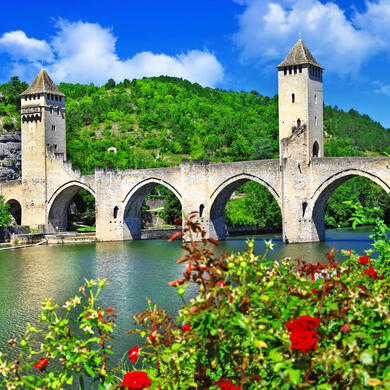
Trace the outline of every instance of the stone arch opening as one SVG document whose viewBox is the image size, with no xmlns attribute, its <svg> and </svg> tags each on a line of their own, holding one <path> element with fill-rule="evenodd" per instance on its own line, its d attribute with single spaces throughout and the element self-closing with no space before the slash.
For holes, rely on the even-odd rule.
<svg viewBox="0 0 390 390">
<path fill-rule="evenodd" d="M 325 241 L 326 225 L 325 216 L 329 200 L 336 191 L 341 190 L 347 181 L 350 186 L 353 182 L 357 186 L 362 186 L 362 192 L 350 188 L 344 190 L 345 194 L 344 195 L 345 200 L 359 201 L 363 204 L 365 203 L 364 198 L 368 185 L 372 185 L 378 191 L 382 193 L 383 199 L 387 199 L 388 218 L 390 218 L 390 204 L 388 196 L 386 194 L 390 192 L 390 187 L 379 178 L 369 173 L 353 169 L 338 173 L 332 179 L 325 182 L 319 187 L 312 198 L 313 200 L 312 221 L 316 230 L 318 237 L 321 241 Z M 336 222 L 333 226 L 329 223 L 331 215 L 328 214 L 327 219 L 328 227 L 344 227 Z M 335 203 L 342 207 L 344 198 L 341 193 L 341 199 L 337 199 Z M 348 215 L 342 215 L 342 217 L 346 222 L 349 218 Z M 375 198 L 380 199 L 377 195 L 370 197 L 373 199 Z M 370 207 L 375 206 L 371 204 Z M 342 212 L 345 214 L 345 210 Z"/>
<path fill-rule="evenodd" d="M 155 180 L 151 179 L 139 184 L 129 192 L 125 200 L 125 207 L 123 217 L 124 239 L 132 239 L 134 240 L 141 239 L 142 228 L 157 227 L 159 223 L 156 218 L 161 218 L 168 225 L 173 224 L 173 221 L 177 216 L 181 218 L 182 210 L 181 195 L 174 187 L 167 183 L 157 179 Z"/>
<path fill-rule="evenodd" d="M 228 180 L 226 183 L 212 198 L 210 213 L 210 236 L 222 240 L 226 238 L 227 230 L 241 230 L 246 233 L 250 230 L 254 233 L 267 230 L 267 228 L 280 231 L 282 220 L 279 197 L 275 190 L 267 183 L 257 178 L 244 176 Z M 240 220 L 240 207 L 242 210 L 251 209 L 251 213 L 244 213 L 249 218 L 243 218 L 240 224 L 238 224 Z M 232 217 L 236 211 L 237 218 Z M 238 192 L 236 191 L 247 191 L 247 193 Z M 272 222 L 272 226 L 268 225 L 270 222 Z M 229 229 L 231 225 L 234 229 Z"/>
<path fill-rule="evenodd" d="M 319 155 L 319 145 L 317 141 L 315 141 L 313 145 L 313 157 L 318 157 Z"/>
<path fill-rule="evenodd" d="M 50 200 L 49 203 L 48 226 L 48 232 L 63 232 L 69 230 L 91 230 L 95 225 L 95 196 L 93 191 L 88 187 L 79 183 L 70 183 L 57 190 Z"/>
<path fill-rule="evenodd" d="M 6 204 L 9 205 L 9 211 L 12 216 L 14 220 L 16 225 L 21 225 L 22 217 L 22 208 L 20 202 L 15 199 L 11 199 L 7 201 Z"/>
</svg>

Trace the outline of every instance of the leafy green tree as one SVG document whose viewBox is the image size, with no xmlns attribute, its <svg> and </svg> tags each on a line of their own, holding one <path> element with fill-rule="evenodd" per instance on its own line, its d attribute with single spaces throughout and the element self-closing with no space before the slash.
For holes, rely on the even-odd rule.
<svg viewBox="0 0 390 390">
<path fill-rule="evenodd" d="M 3 195 L 0 195 L 0 226 L 8 226 L 9 224 L 12 220 L 12 216 L 10 212 L 9 213 L 10 205 L 5 203 Z"/>
</svg>

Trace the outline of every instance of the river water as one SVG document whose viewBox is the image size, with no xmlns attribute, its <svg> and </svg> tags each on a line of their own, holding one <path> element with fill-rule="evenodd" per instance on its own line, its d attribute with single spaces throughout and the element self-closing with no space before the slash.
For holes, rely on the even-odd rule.
<svg viewBox="0 0 390 390">
<path fill-rule="evenodd" d="M 169 243 L 165 240 L 152 240 L 148 241 L 105 242 L 33 247 L 0 252 L 0 351 L 7 352 L 11 350 L 6 340 L 24 332 L 26 322 L 37 325 L 40 311 L 40 304 L 46 297 L 53 297 L 54 302 L 62 306 L 64 302 L 78 293 L 78 288 L 84 283 L 84 279 L 106 278 L 108 283 L 103 289 L 101 307 L 116 307 L 118 316 L 114 339 L 112 343 L 115 351 L 114 360 L 120 359 L 127 350 L 139 341 L 136 335 L 128 335 L 127 331 L 135 324 L 130 315 L 145 310 L 147 296 L 152 302 L 165 309 L 174 316 L 181 304 L 175 288 L 169 287 L 167 283 L 182 276 L 185 265 L 177 265 L 175 261 L 183 255 L 180 240 Z M 287 257 L 300 257 L 306 261 L 326 263 L 326 255 L 330 248 L 343 249 L 354 249 L 363 254 L 370 246 L 367 232 L 327 231 L 327 242 L 283 245 L 280 236 L 257 236 L 255 240 L 255 253 L 261 255 L 265 249 L 264 238 L 272 238 L 276 248 L 267 257 L 272 260 Z M 243 251 L 246 247 L 246 238 L 232 238 L 220 243 L 222 249 L 228 251 Z M 195 293 L 195 289 L 186 289 L 187 298 Z M 339 253 L 338 257 L 341 262 L 344 257 Z"/>
</svg>

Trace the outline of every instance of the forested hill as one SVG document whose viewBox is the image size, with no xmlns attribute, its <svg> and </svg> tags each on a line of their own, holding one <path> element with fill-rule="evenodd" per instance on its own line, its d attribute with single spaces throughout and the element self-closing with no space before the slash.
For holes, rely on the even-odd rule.
<svg viewBox="0 0 390 390">
<path fill-rule="evenodd" d="M 85 173 L 92 173 L 95 166 L 113 166 L 127 168 L 142 168 L 166 166 L 180 163 L 181 158 L 206 158 L 212 161 L 229 161 L 253 159 L 273 158 L 278 156 L 278 100 L 277 95 L 272 98 L 266 97 L 255 91 L 241 93 L 203 87 L 178 78 L 162 76 L 131 81 L 127 80 L 117 84 L 111 79 L 103 86 L 63 83 L 59 85 L 60 90 L 67 95 L 66 109 L 67 115 L 67 138 L 68 158 Z M 345 156 L 390 153 L 390 130 L 386 129 L 366 115 L 361 115 L 353 109 L 346 113 L 336 107 L 324 106 L 325 152 L 326 156 Z M 0 91 L 5 96 L 0 103 L 0 125 L 6 132 L 20 127 L 18 96 L 28 85 L 13 77 L 10 82 L 0 85 Z M 107 151 L 111 147 L 117 148 L 117 153 Z"/>
</svg>

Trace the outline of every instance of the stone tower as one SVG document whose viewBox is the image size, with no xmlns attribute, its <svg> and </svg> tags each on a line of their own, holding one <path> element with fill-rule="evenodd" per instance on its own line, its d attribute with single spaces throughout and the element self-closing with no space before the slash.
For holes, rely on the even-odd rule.
<svg viewBox="0 0 390 390">
<path fill-rule="evenodd" d="M 278 70 L 279 98 L 279 138 L 281 146 L 281 140 L 291 136 L 296 132 L 307 128 L 307 158 L 308 162 L 312 157 L 323 157 L 323 86 L 322 78 L 323 74 L 323 68 L 319 65 L 301 39 L 300 38 L 285 59 L 277 66 Z"/>
<path fill-rule="evenodd" d="M 46 157 L 48 153 L 53 153 L 65 160 L 66 152 L 65 107 L 65 96 L 56 86 L 43 68 L 29 87 L 21 95 L 21 127 L 22 149 L 22 178 L 23 196 L 26 203 L 22 218 L 22 224 L 33 226 L 46 223 L 46 213 L 47 201 L 46 197 L 47 163 Z"/>
</svg>

